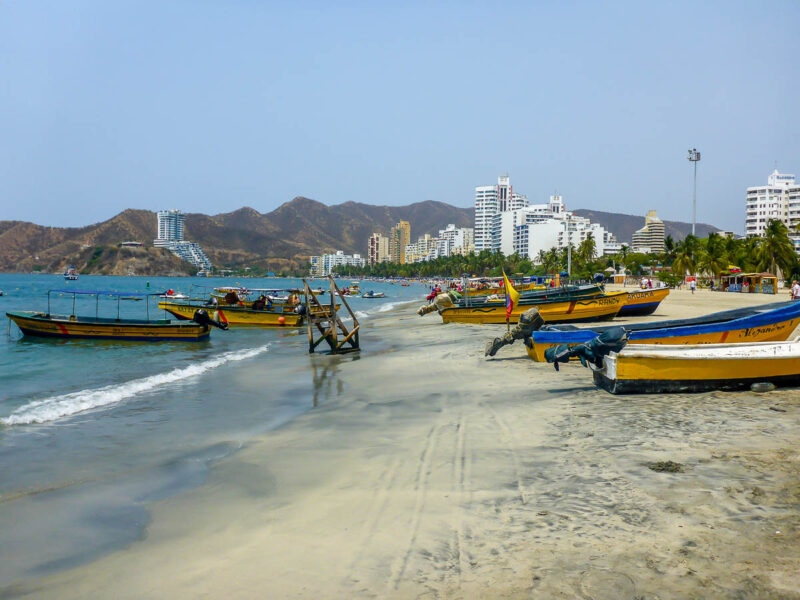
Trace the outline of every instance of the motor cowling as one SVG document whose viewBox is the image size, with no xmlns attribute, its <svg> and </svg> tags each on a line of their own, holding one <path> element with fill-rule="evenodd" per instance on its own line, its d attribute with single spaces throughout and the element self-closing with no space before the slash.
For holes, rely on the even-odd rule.
<svg viewBox="0 0 800 600">
<path fill-rule="evenodd" d="M 602 366 L 604 356 L 612 352 L 619 352 L 628 342 L 628 331 L 621 327 L 612 327 L 602 333 L 588 342 L 571 347 L 565 344 L 558 345 L 545 350 L 545 360 L 554 365 L 555 369 L 559 371 L 559 363 L 566 363 L 573 357 L 577 357 L 585 367 L 589 362 L 598 367 Z"/>
<path fill-rule="evenodd" d="M 208 312 L 203 309 L 198 309 L 194 314 L 192 320 L 197 323 L 203 325 L 210 325 L 218 328 L 222 330 L 228 330 L 228 324 L 217 320 L 212 319 Z"/>
</svg>

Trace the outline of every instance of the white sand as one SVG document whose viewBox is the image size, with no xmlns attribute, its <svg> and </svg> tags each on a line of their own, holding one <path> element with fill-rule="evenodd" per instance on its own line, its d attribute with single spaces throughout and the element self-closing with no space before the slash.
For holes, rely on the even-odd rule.
<svg viewBox="0 0 800 600">
<path fill-rule="evenodd" d="M 496 326 L 443 325 L 435 314 L 420 319 L 408 309 L 367 323 L 361 358 L 306 357 L 320 386 L 320 406 L 281 429 L 253 441 L 234 456 L 217 464 L 205 486 L 155 504 L 146 539 L 84 566 L 40 580 L 20 596 L 68 598 L 658 598 L 798 598 L 800 563 L 800 399 L 797 390 L 646 397 L 615 397 L 593 388 L 589 371 L 573 364 L 560 371 L 528 360 L 519 343 L 487 361 L 482 354 L 486 340 L 505 330 Z M 680 291 L 672 293 L 654 318 L 676 318 L 785 297 Z M 686 465 L 684 473 L 655 473 L 644 464 L 668 459 Z M 393 349 L 377 353 L 369 350 L 376 337 L 391 338 Z"/>
</svg>

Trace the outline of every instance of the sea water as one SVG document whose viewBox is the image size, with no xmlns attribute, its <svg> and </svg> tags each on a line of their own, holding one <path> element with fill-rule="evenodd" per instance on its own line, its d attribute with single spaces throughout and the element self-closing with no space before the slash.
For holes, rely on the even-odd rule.
<svg viewBox="0 0 800 600">
<path fill-rule="evenodd" d="M 207 342 L 137 342 L 25 338 L 4 313 L 11 310 L 47 310 L 48 290 L 87 290 L 155 293 L 169 289 L 204 298 L 213 286 L 240 286 L 277 289 L 302 285 L 298 279 L 166 278 L 82 276 L 78 281 L 66 282 L 58 275 L 0 275 L 0 378 L 0 596 L 36 576 L 77 565 L 136 541 L 147 530 L 148 504 L 202 484 L 214 463 L 233 453 L 255 435 L 281 426 L 325 401 L 325 387 L 309 354 L 306 329 L 232 328 L 228 331 L 213 329 Z M 121 300 L 102 294 L 75 298 L 74 314 L 130 318 L 165 318 L 156 300 Z M 347 299 L 363 325 L 400 304 L 420 300 L 427 291 L 423 286 L 362 282 L 362 290 L 384 291 L 386 299 Z M 73 295 L 65 291 L 50 292 L 50 311 L 55 314 L 73 314 Z M 327 280 L 313 284 L 327 289 Z"/>
</svg>

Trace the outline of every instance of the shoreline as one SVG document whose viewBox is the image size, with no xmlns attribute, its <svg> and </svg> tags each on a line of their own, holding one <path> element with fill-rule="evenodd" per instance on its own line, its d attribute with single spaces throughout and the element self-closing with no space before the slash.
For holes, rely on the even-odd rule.
<svg viewBox="0 0 800 600">
<path fill-rule="evenodd" d="M 505 326 L 442 325 L 439 316 L 416 317 L 414 304 L 374 315 L 363 324 L 361 356 L 306 356 L 315 385 L 315 408 L 280 428 L 257 436 L 232 456 L 213 464 L 204 485 L 150 505 L 151 519 L 143 539 L 85 565 L 34 580 L 13 592 L 20 597 L 267 597 L 394 598 L 421 597 L 713 597 L 748 593 L 753 597 L 797 598 L 795 576 L 800 569 L 800 453 L 800 403 L 795 390 L 616 397 L 595 389 L 588 370 L 568 364 L 557 374 L 550 365 L 532 363 L 518 342 L 487 361 L 483 356 L 484 343 Z M 752 303 L 783 301 L 783 294 L 761 298 L 705 291 L 674 290 L 650 320 L 680 318 Z M 671 460 L 685 465 L 683 473 L 655 473 L 646 463 Z"/>
</svg>

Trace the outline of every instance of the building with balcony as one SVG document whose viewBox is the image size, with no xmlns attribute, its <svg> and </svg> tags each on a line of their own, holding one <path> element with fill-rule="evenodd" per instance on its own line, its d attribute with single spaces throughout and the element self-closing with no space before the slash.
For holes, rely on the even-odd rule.
<svg viewBox="0 0 800 600">
<path fill-rule="evenodd" d="M 665 227 L 663 221 L 658 218 L 655 209 L 647 212 L 645 219 L 645 226 L 633 233 L 631 246 L 633 252 L 659 253 L 664 251 L 665 247 Z"/>
<path fill-rule="evenodd" d="M 391 257 L 389 247 L 390 249 L 390 238 L 377 232 L 372 234 L 368 240 L 368 245 L 367 264 L 372 265 L 389 261 Z"/>
<path fill-rule="evenodd" d="M 167 249 L 174 255 L 190 263 L 202 271 L 209 271 L 213 269 L 212 263 L 199 244 L 184 239 L 185 220 L 186 216 L 179 210 L 175 209 L 158 211 L 157 216 L 157 236 L 154 240 L 154 246 Z"/>
<path fill-rule="evenodd" d="M 745 229 L 747 236 L 763 236 L 767 225 L 773 219 L 781 221 L 787 226 L 796 252 L 800 252 L 800 233 L 796 229 L 800 223 L 800 186 L 797 182 L 794 174 L 781 173 L 776 169 L 768 177 L 767 186 L 755 186 L 747 188 L 746 202 Z"/>
<path fill-rule="evenodd" d="M 406 262 L 405 255 L 405 248 L 410 242 L 410 222 L 401 220 L 395 226 L 391 228 L 389 238 L 389 250 L 391 262 L 401 264 Z"/>
</svg>

